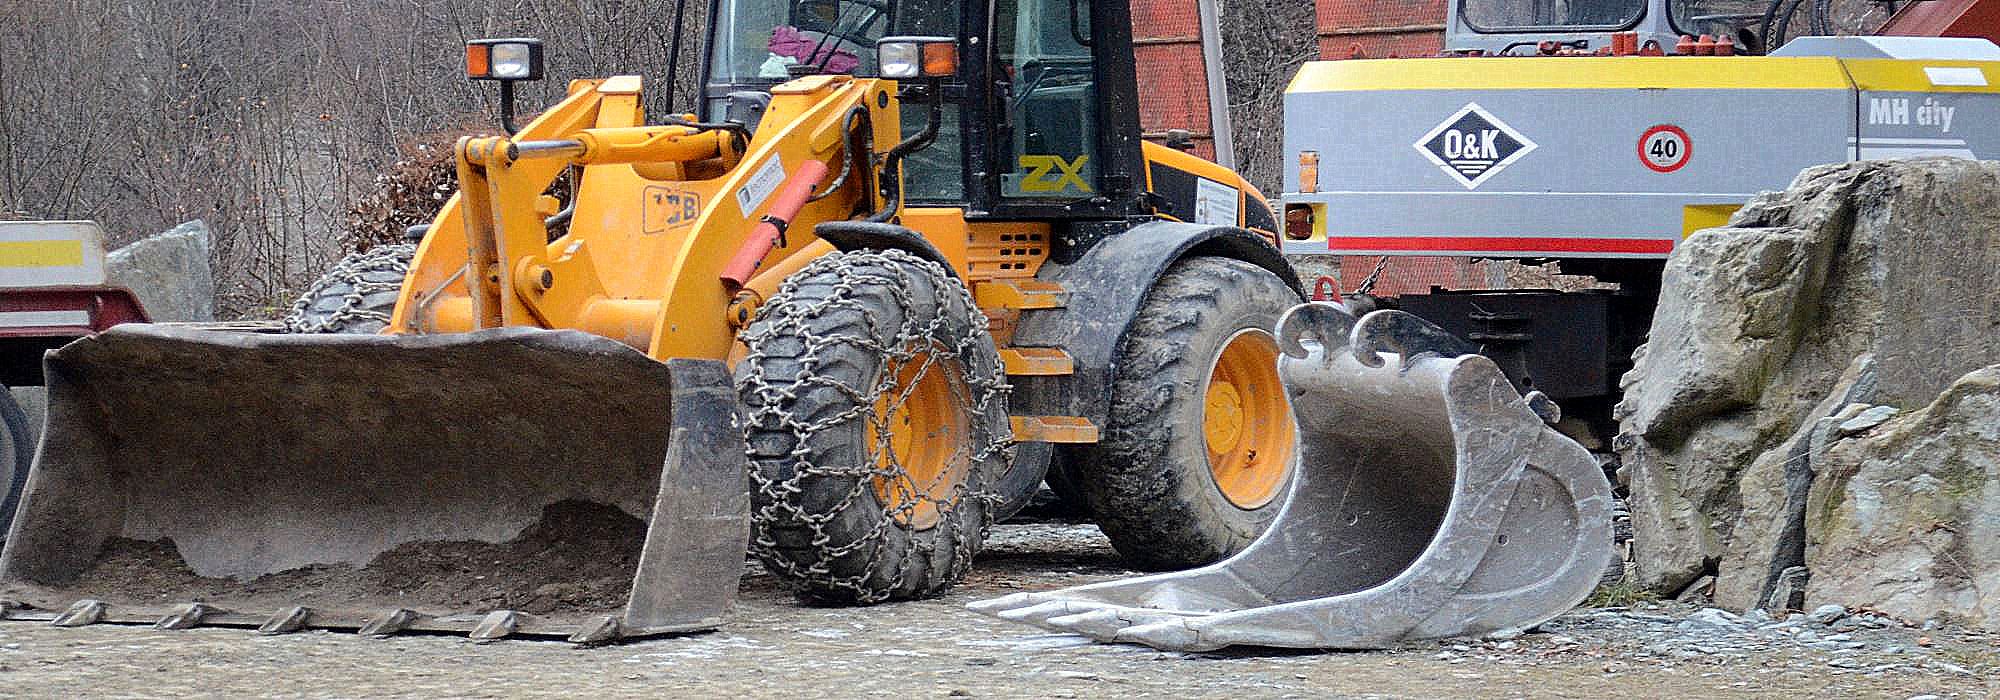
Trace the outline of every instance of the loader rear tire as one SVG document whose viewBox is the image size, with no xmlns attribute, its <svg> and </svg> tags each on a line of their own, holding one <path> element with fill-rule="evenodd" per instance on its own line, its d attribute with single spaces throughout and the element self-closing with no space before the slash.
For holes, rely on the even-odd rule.
<svg viewBox="0 0 2000 700">
<path fill-rule="evenodd" d="M 374 334 L 383 330 L 389 322 L 415 252 L 415 246 L 409 244 L 380 245 L 363 252 L 351 254 L 336 264 L 311 285 L 293 305 L 284 322 L 289 333 Z"/>
<path fill-rule="evenodd" d="M 0 496 L 0 544 L 6 540 L 21 499 L 36 447 L 32 428 L 27 416 L 16 401 L 11 390 L 0 384 L 0 486 L 6 490 Z"/>
<path fill-rule="evenodd" d="M 1000 504 L 991 489 L 1008 468 L 1012 442 L 1000 359 L 984 318 L 964 286 L 942 267 L 901 251 L 857 251 L 826 255 L 790 277 L 740 336 L 748 352 L 735 369 L 742 425 L 751 464 L 753 551 L 770 572 L 789 582 L 809 603 L 860 604 L 935 596 L 964 578 Z"/>
<path fill-rule="evenodd" d="M 1289 285 L 1268 270 L 1230 258 L 1198 257 L 1178 262 L 1156 281 L 1120 343 L 1107 423 L 1101 442 L 1068 466 L 1096 521 L 1129 565 L 1147 569 L 1178 569 L 1210 564 L 1247 547 L 1275 518 L 1291 479 L 1296 427 L 1276 372 L 1277 348 L 1271 334 L 1280 316 L 1301 299 Z"/>
</svg>

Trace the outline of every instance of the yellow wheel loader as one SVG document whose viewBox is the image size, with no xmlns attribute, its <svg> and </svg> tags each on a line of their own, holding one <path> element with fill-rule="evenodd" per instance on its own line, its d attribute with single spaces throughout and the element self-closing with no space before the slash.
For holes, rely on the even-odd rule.
<svg viewBox="0 0 2000 700">
<path fill-rule="evenodd" d="M 245 333 L 170 326 L 120 326 L 48 355 L 49 422 L 0 566 L 6 616 L 62 624 L 239 625 L 278 634 L 303 628 L 557 635 L 587 642 L 715 627 L 732 597 L 747 549 L 810 600 L 861 603 L 935 595 L 964 577 L 990 524 L 1023 501 L 1058 459 L 1122 552 L 1149 567 L 1200 565 L 1244 548 L 1277 513 L 1294 469 L 1294 422 L 1279 381 L 1277 321 L 1302 295 L 1275 243 L 1277 220 L 1261 194 L 1230 170 L 1140 139 L 1129 11 L 1124 0 L 1006 0 L 930 3 L 889 0 L 714 0 L 701 104 L 695 114 L 646 115 L 638 76 L 572 81 L 564 98 L 506 137 L 465 138 L 456 148 L 460 191 L 409 246 L 383 248 L 347 261 L 300 302 L 291 333 Z M 469 75 L 511 86 L 543 75 L 539 41 L 501 38 L 467 44 Z"/>
</svg>

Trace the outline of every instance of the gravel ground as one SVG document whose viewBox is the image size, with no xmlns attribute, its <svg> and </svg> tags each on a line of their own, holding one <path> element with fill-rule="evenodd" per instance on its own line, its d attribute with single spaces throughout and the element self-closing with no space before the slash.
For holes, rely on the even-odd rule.
<svg viewBox="0 0 2000 700">
<path fill-rule="evenodd" d="M 1381 653 L 1318 653 L 1260 650 L 1188 655 L 1089 642 L 968 613 L 964 602 L 1022 590 L 1039 590 L 1127 575 L 1095 526 L 1054 523 L 1000 525 L 971 580 L 943 599 L 860 608 L 802 608 L 767 575 L 747 576 L 736 617 L 724 631 L 586 650 L 557 642 L 511 640 L 482 645 L 440 635 L 371 639 L 325 631 L 264 638 L 233 628 L 167 632 L 145 628 L 102 626 L 65 630 L 32 623 L 0 623 L 0 694 L 27 697 L 116 697 L 182 695 L 285 697 L 421 696 L 436 697 L 710 696 L 723 693 L 787 697 L 1095 697 L 1118 696 L 1346 697 L 1771 697 L 2000 698 L 2000 636 L 1944 626 L 1910 626 L 1863 612 L 1828 609 L 1777 620 L 1677 604 L 1581 609 L 1517 638 L 1416 643 Z"/>
</svg>

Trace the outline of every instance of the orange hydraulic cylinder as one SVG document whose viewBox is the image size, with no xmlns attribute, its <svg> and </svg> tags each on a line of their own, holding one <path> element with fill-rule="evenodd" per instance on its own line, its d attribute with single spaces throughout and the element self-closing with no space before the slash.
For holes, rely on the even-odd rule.
<svg viewBox="0 0 2000 700">
<path fill-rule="evenodd" d="M 786 229 L 828 173 L 828 166 L 823 161 L 809 160 L 803 163 L 776 195 L 773 204 L 764 218 L 752 230 L 720 276 L 729 291 L 736 292 L 754 276 L 762 261 L 778 244 Z"/>
</svg>

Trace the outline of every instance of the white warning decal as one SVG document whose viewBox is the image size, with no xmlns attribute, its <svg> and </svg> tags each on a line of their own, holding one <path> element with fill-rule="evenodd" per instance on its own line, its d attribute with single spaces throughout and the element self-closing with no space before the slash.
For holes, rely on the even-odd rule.
<svg viewBox="0 0 2000 700">
<path fill-rule="evenodd" d="M 735 197 L 744 217 L 748 218 L 774 193 L 783 185 L 786 178 L 786 172 L 780 158 L 773 157 L 757 170 L 745 185 L 738 190 Z"/>
<path fill-rule="evenodd" d="M 1193 223 L 1201 224 L 1234 226 L 1238 224 L 1240 191 L 1228 185 L 1203 178 L 1197 178 L 1197 186 L 1194 219 Z"/>
<path fill-rule="evenodd" d="M 1469 103 L 1418 140 L 1413 146 L 1448 175 L 1469 189 L 1474 189 L 1504 169 L 1538 147 L 1533 141 L 1475 103 Z"/>
</svg>

